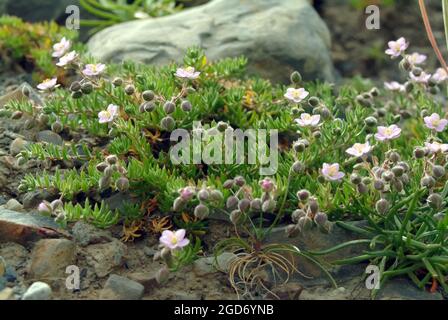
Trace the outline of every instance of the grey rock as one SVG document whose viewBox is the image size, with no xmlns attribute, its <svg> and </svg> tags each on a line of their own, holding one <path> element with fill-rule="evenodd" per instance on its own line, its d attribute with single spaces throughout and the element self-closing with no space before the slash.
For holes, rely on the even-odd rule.
<svg viewBox="0 0 448 320">
<path fill-rule="evenodd" d="M 14 297 L 14 292 L 12 288 L 4 288 L 2 291 L 0 288 L 0 301 L 11 300 L 15 300 Z"/>
<path fill-rule="evenodd" d="M 246 56 L 249 60 L 249 72 L 258 74 L 277 82 L 288 82 L 291 71 L 298 70 L 306 80 L 322 79 L 333 81 L 333 68 L 329 51 L 331 44 L 329 31 L 324 23 L 307 0 L 214 0 L 207 4 L 164 17 L 129 22 L 109 27 L 92 37 L 88 43 L 89 53 L 103 61 L 135 60 L 150 64 L 162 65 L 175 61 L 180 63 L 187 49 L 193 46 L 198 46 L 204 49 L 209 60 L 217 60 L 228 57 Z"/>
<path fill-rule="evenodd" d="M 100 294 L 100 299 L 105 300 L 140 300 L 143 296 L 145 289 L 143 285 L 137 282 L 124 277 L 118 275 L 112 274 L 108 279 L 103 289 Z"/>
<path fill-rule="evenodd" d="M 40 203 L 44 200 L 50 201 L 54 196 L 47 191 L 45 190 L 40 190 L 38 191 L 31 191 L 25 194 L 22 200 L 23 201 L 23 205 L 25 209 L 33 209 L 37 208 Z"/>
<path fill-rule="evenodd" d="M 7 265 L 15 269 L 20 268 L 24 266 L 29 256 L 29 251 L 23 246 L 16 243 L 11 242 L 8 242 L 0 244 L 0 255 L 4 260 Z"/>
<path fill-rule="evenodd" d="M 83 221 L 79 221 L 75 223 L 72 229 L 72 233 L 74 241 L 81 246 L 86 246 L 90 244 L 94 244 L 111 241 L 113 239 L 110 233 L 106 231 L 98 229 L 94 226 Z"/>
<path fill-rule="evenodd" d="M 36 140 L 39 142 L 43 142 L 56 145 L 61 146 L 65 143 L 64 142 L 60 135 L 50 130 L 46 130 L 39 132 L 36 136 Z"/>
<path fill-rule="evenodd" d="M 132 280 L 139 283 L 144 286 L 145 290 L 144 292 L 147 294 L 151 292 L 155 289 L 159 287 L 159 285 L 156 279 L 156 273 L 147 272 L 149 273 L 141 272 L 136 272 L 134 273 L 128 274 L 127 277 Z"/>
<path fill-rule="evenodd" d="M 15 156 L 19 154 L 22 150 L 24 150 L 28 143 L 27 141 L 21 138 L 17 138 L 13 140 L 10 145 L 10 151 L 11 155 Z"/>
<path fill-rule="evenodd" d="M 28 276 L 33 279 L 44 280 L 51 279 L 55 279 L 59 277 L 64 277 L 67 266 L 73 265 L 76 259 L 75 244 L 71 241 L 64 239 L 44 239 L 37 242 L 32 252 L 28 270 Z"/>
<path fill-rule="evenodd" d="M 115 240 L 109 243 L 101 244 L 97 244 L 91 245 L 85 248 L 85 252 L 86 258 L 87 263 L 94 268 L 96 275 L 101 278 L 105 277 L 116 269 L 124 264 L 125 260 L 125 256 L 127 252 L 127 247 L 120 241 Z"/>
<path fill-rule="evenodd" d="M 442 295 L 438 292 L 434 293 L 430 293 L 417 287 L 410 281 L 406 279 L 401 279 L 397 278 L 389 281 L 385 283 L 384 288 L 381 289 L 378 294 L 378 299 L 381 300 L 443 300 Z"/>
<path fill-rule="evenodd" d="M 4 107 L 5 105 L 11 101 L 23 101 L 30 100 L 36 104 L 41 105 L 43 104 L 42 100 L 37 92 L 27 83 L 22 83 L 22 84 L 12 91 L 7 93 L 4 95 L 0 97 L 0 108 Z M 29 96 L 24 96 L 23 91 L 24 87 L 25 88 L 30 92 Z M 3 0 L 0 0 L 0 7 L 1 5 L 1 1 Z M 1 13 L 1 7 L 0 9 L 0 15 Z"/>
<path fill-rule="evenodd" d="M 22 300 L 50 300 L 52 296 L 52 291 L 51 287 L 47 284 L 43 282 L 34 282 L 27 290 L 24 295 L 23 294 Z"/>
<path fill-rule="evenodd" d="M 230 263 L 236 258 L 235 254 L 229 252 L 225 252 L 218 256 L 215 261 L 215 257 L 211 257 L 201 258 L 195 261 L 193 265 L 193 270 L 196 275 L 200 276 L 212 273 L 219 271 L 226 273 L 228 272 L 230 267 Z"/>
<path fill-rule="evenodd" d="M 23 213 L 4 209 L 0 209 L 0 242 L 5 242 L 9 241 L 23 244 L 45 238 L 53 238 L 65 235 L 64 231 L 60 229 L 59 225 L 55 223 L 53 219 L 41 215 L 35 214 Z"/>
<path fill-rule="evenodd" d="M 303 290 L 303 287 L 299 284 L 295 282 L 290 282 L 288 283 L 279 285 L 266 294 L 264 298 L 270 300 L 299 300 L 299 298 Z"/>
<path fill-rule="evenodd" d="M 16 211 L 19 211 L 23 209 L 23 205 L 18 201 L 15 199 L 10 199 L 5 205 L 5 209 Z"/>
</svg>

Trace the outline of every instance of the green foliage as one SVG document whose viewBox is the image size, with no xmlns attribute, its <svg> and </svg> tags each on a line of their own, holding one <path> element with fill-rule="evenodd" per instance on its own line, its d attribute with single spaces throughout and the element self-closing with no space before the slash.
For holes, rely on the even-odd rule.
<svg viewBox="0 0 448 320">
<path fill-rule="evenodd" d="M 88 199 L 85 202 L 84 206 L 78 204 L 74 205 L 71 203 L 66 203 L 64 206 L 65 218 L 65 222 L 72 222 L 76 221 L 83 220 L 99 228 L 105 229 L 117 224 L 120 219 L 120 216 L 118 212 L 113 212 L 108 209 L 107 205 L 102 201 L 100 205 L 96 204 L 92 207 Z"/>
</svg>

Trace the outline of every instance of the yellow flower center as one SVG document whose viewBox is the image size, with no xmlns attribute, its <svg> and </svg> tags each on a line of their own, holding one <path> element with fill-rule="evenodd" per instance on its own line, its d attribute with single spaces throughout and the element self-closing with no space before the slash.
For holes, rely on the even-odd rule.
<svg viewBox="0 0 448 320">
<path fill-rule="evenodd" d="M 171 240 L 171 243 L 174 245 L 178 243 L 178 239 L 175 237 L 174 236 Z"/>
<path fill-rule="evenodd" d="M 391 136 L 393 132 L 394 131 L 390 128 L 386 128 L 385 133 L 387 136 Z"/>
<path fill-rule="evenodd" d="M 331 176 L 333 176 L 337 174 L 338 172 L 337 168 L 335 167 L 337 166 L 331 166 L 328 170 L 328 174 Z"/>
<path fill-rule="evenodd" d="M 300 90 L 295 90 L 292 92 L 292 96 L 295 98 L 299 98 L 301 94 Z"/>
<path fill-rule="evenodd" d="M 185 70 L 189 73 L 194 73 L 195 71 L 196 70 L 192 67 L 187 67 Z"/>
<path fill-rule="evenodd" d="M 303 120 L 307 120 L 307 121 L 311 120 L 311 115 L 307 114 L 304 114 L 303 119 Z"/>
</svg>

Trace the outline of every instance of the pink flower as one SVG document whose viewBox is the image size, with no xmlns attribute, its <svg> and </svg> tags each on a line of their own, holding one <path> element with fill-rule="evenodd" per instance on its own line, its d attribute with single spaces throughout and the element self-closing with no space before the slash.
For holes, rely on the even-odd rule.
<svg viewBox="0 0 448 320">
<path fill-rule="evenodd" d="M 401 129 L 396 125 L 392 125 L 388 127 L 380 126 L 378 127 L 378 131 L 375 135 L 375 139 L 379 141 L 386 141 L 395 139 L 401 136 Z"/>
<path fill-rule="evenodd" d="M 178 68 L 175 74 L 176 77 L 183 78 L 193 80 L 198 78 L 201 73 L 196 71 L 194 67 L 188 67 L 184 68 Z"/>
<path fill-rule="evenodd" d="M 344 173 L 339 171 L 339 165 L 338 163 L 330 164 L 324 163 L 321 171 L 323 176 L 328 180 L 333 181 L 338 181 L 342 179 L 345 175 Z"/>
<path fill-rule="evenodd" d="M 39 213 L 44 214 L 48 214 L 52 212 L 53 211 L 51 205 L 47 201 L 43 201 L 38 205 L 38 209 Z"/>
<path fill-rule="evenodd" d="M 418 83 L 427 84 L 431 77 L 431 76 L 432 75 L 425 72 L 423 70 L 419 76 L 415 76 L 412 72 L 410 72 L 410 76 L 411 80 Z"/>
<path fill-rule="evenodd" d="M 443 68 L 438 68 L 434 74 L 433 73 L 432 80 L 433 80 L 437 83 L 440 83 L 445 81 L 448 79 L 448 75 L 447 71 Z"/>
<path fill-rule="evenodd" d="M 309 126 L 314 127 L 318 125 L 320 120 L 320 115 L 311 115 L 307 113 L 302 113 L 300 117 L 300 119 L 295 119 L 295 121 L 299 126 L 303 127 L 307 127 Z"/>
<path fill-rule="evenodd" d="M 180 229 L 174 232 L 173 232 L 169 230 L 164 230 L 159 240 L 161 244 L 167 248 L 172 249 L 170 250 L 180 249 L 188 245 L 189 244 L 189 240 L 185 238 L 186 231 L 184 229 Z"/>
<path fill-rule="evenodd" d="M 434 113 L 430 116 L 424 117 L 424 121 L 427 127 L 438 132 L 443 132 L 448 124 L 448 120 L 444 119 L 441 119 L 439 115 L 435 113 Z"/>
<path fill-rule="evenodd" d="M 425 142 L 425 147 L 432 153 L 437 153 L 441 152 L 443 153 L 448 152 L 448 144 L 442 144 L 438 142 L 435 142 L 431 143 Z"/>
<path fill-rule="evenodd" d="M 405 90 L 405 86 L 395 81 L 391 81 L 393 82 L 384 82 L 384 87 L 388 90 L 393 91 L 397 91 L 404 92 Z"/>
<path fill-rule="evenodd" d="M 412 65 L 414 66 L 422 64 L 427 60 L 427 56 L 423 54 L 415 53 L 411 54 L 406 56 L 407 61 Z"/>
<path fill-rule="evenodd" d="M 372 149 L 369 143 L 370 142 L 367 142 L 363 144 L 357 143 L 355 143 L 352 147 L 347 149 L 346 152 L 350 155 L 356 157 L 361 157 L 369 153 L 371 150 Z"/>
<path fill-rule="evenodd" d="M 52 55 L 54 57 L 59 58 L 63 56 L 70 48 L 71 44 L 71 42 L 64 37 L 63 37 L 60 42 L 53 45 L 53 49 L 54 51 Z"/>
<path fill-rule="evenodd" d="M 267 178 L 266 178 L 261 181 L 260 180 L 260 185 L 263 191 L 268 193 L 273 191 L 275 187 L 275 185 L 274 183 L 271 179 Z"/>
<path fill-rule="evenodd" d="M 104 72 L 106 68 L 106 65 L 100 63 L 98 64 L 87 64 L 82 72 L 84 75 L 89 76 L 97 76 Z"/>
<path fill-rule="evenodd" d="M 303 88 L 296 89 L 294 88 L 288 88 L 286 93 L 285 93 L 284 97 L 292 102 L 297 103 L 299 103 L 303 101 L 309 94 L 310 93 Z"/>
<path fill-rule="evenodd" d="M 47 79 L 43 81 L 43 82 L 38 85 L 37 86 L 38 89 L 44 91 L 48 91 L 53 89 L 57 87 L 58 87 L 57 82 L 57 78 L 53 78 L 51 79 Z"/>
<path fill-rule="evenodd" d="M 72 63 L 78 56 L 79 55 L 75 52 L 77 51 L 71 51 L 60 58 L 58 63 L 56 63 L 57 66 L 62 67 L 63 67 Z"/>
<path fill-rule="evenodd" d="M 118 115 L 118 111 L 119 107 L 115 105 L 111 104 L 110 104 L 107 109 L 108 110 L 104 110 L 98 113 L 99 123 L 108 123 L 113 121 L 116 117 Z"/>
<path fill-rule="evenodd" d="M 402 37 L 395 41 L 389 41 L 388 44 L 389 48 L 385 51 L 386 54 L 391 56 L 392 58 L 396 58 L 400 56 L 405 52 L 409 45 L 405 38 Z"/>
<path fill-rule="evenodd" d="M 195 194 L 195 189 L 192 187 L 186 187 L 179 190 L 179 192 L 180 196 L 182 200 L 187 201 L 191 200 Z"/>
</svg>

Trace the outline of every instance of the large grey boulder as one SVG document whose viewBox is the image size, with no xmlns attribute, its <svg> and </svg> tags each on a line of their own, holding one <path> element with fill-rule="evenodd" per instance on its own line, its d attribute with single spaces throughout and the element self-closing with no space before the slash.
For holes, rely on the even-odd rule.
<svg viewBox="0 0 448 320">
<path fill-rule="evenodd" d="M 310 4 L 308 0 L 214 0 L 205 5 L 185 10 L 176 14 L 159 18 L 128 22 L 107 28 L 92 37 L 88 43 L 89 52 L 98 59 L 105 61 L 135 60 L 150 64 L 162 65 L 173 61 L 181 62 L 188 47 L 197 46 L 203 47 L 209 60 L 216 60 L 227 57 L 246 56 L 249 60 L 249 71 L 271 79 L 275 82 L 288 82 L 290 73 L 298 69 L 306 79 L 316 79 L 333 80 L 333 68 L 329 51 L 331 43 L 328 29 Z"/>
</svg>

